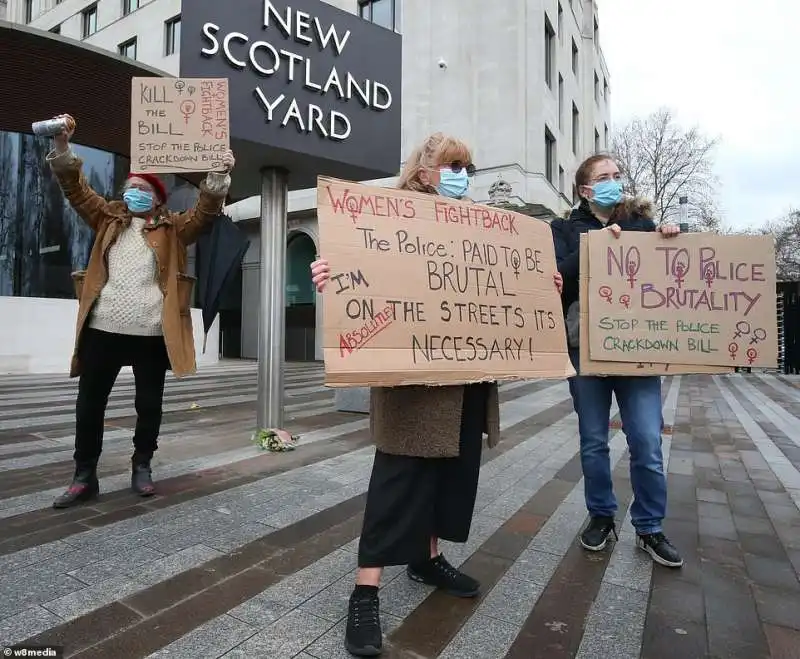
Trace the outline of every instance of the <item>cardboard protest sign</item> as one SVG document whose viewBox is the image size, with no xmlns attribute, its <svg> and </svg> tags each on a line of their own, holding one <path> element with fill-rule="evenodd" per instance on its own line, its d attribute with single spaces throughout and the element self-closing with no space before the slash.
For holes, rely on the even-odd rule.
<svg viewBox="0 0 800 659">
<path fill-rule="evenodd" d="M 589 342 L 591 359 L 599 361 L 646 362 L 727 366 L 776 367 L 778 351 L 774 246 L 772 237 L 720 236 L 705 234 L 688 234 L 668 240 L 656 233 L 624 232 L 618 240 L 608 232 L 597 231 L 589 233 Z"/>
<path fill-rule="evenodd" d="M 204 79 L 144 77 L 133 77 L 132 83 L 131 126 L 131 170 L 140 173 L 159 173 L 204 172 L 221 169 L 223 156 L 230 144 L 228 80 L 224 78 Z"/>
<path fill-rule="evenodd" d="M 734 368 L 719 366 L 708 366 L 685 364 L 670 364 L 646 362 L 627 362 L 595 361 L 590 358 L 589 337 L 589 257 L 588 234 L 583 234 L 580 238 L 580 346 L 579 354 L 580 358 L 579 369 L 581 375 L 614 376 L 656 376 L 698 374 L 723 374 L 733 372 Z"/>
<path fill-rule="evenodd" d="M 568 359 L 560 299 L 553 282 L 556 263 L 549 225 L 510 211 L 450 200 L 444 197 L 366 186 L 321 177 L 318 182 L 318 211 L 321 253 L 330 263 L 332 276 L 323 296 L 324 312 L 323 343 L 327 384 L 334 386 L 388 386 L 418 384 L 441 385 L 490 380 L 541 378 L 563 378 L 574 373 Z"/>
</svg>

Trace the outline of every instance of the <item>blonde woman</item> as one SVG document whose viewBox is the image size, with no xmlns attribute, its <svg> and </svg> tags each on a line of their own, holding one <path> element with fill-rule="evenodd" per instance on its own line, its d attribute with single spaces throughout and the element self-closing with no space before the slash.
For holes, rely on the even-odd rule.
<svg viewBox="0 0 800 659">
<path fill-rule="evenodd" d="M 382 649 L 378 590 L 384 566 L 405 565 L 410 579 L 433 586 L 457 597 L 472 598 L 480 593 L 480 583 L 452 566 L 439 551 L 439 539 L 462 543 L 468 539 L 477 492 L 483 435 L 488 435 L 488 447 L 494 447 L 499 441 L 499 402 L 496 383 L 433 387 L 413 386 L 371 389 L 371 432 L 377 448 L 368 493 L 359 550 L 356 586 L 350 598 L 345 647 L 355 656 L 378 656 Z M 470 177 L 475 170 L 470 149 L 459 139 L 438 133 L 427 138 L 409 158 L 398 182 L 397 188 L 461 199 L 466 197 Z M 327 260 L 319 259 L 311 265 L 313 282 L 321 293 L 331 275 Z M 553 277 L 560 291 L 560 274 Z"/>
</svg>

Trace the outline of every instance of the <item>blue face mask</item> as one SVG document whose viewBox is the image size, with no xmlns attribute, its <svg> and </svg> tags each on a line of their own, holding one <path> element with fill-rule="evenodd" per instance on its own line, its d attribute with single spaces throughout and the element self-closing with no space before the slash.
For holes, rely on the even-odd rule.
<svg viewBox="0 0 800 659">
<path fill-rule="evenodd" d="M 623 192 L 623 187 L 621 182 L 613 180 L 608 180 L 599 182 L 592 186 L 593 196 L 590 201 L 601 208 L 610 208 L 616 205 L 622 200 Z"/>
<path fill-rule="evenodd" d="M 442 195 L 450 198 L 459 199 L 465 195 L 469 186 L 469 178 L 465 167 L 458 172 L 454 172 L 449 168 L 442 168 L 440 171 L 440 182 L 436 189 Z"/>
<path fill-rule="evenodd" d="M 123 193 L 123 198 L 129 210 L 134 213 L 145 213 L 151 211 L 153 207 L 153 194 L 137 188 L 131 187 Z"/>
</svg>

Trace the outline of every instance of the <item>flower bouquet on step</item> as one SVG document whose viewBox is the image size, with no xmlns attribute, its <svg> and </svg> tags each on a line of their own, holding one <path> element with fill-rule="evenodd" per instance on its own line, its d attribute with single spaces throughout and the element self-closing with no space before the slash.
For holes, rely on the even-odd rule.
<svg viewBox="0 0 800 659">
<path fill-rule="evenodd" d="M 255 432 L 252 437 L 252 441 L 261 449 L 273 452 L 282 452 L 295 450 L 299 437 L 291 434 L 287 431 L 279 429 L 270 429 L 263 429 Z"/>
</svg>

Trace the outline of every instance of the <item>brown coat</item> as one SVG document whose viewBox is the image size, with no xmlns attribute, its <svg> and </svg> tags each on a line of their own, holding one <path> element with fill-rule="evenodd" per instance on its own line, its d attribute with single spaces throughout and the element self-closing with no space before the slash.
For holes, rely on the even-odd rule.
<svg viewBox="0 0 800 659">
<path fill-rule="evenodd" d="M 464 386 L 409 386 L 386 388 L 372 388 L 370 421 L 371 433 L 377 448 L 386 453 L 427 458 L 457 457 L 459 453 L 459 444 Z M 488 436 L 487 447 L 492 448 L 499 442 L 500 428 L 498 388 L 496 383 L 490 383 L 487 401 L 486 428 L 482 429 Z"/>
<path fill-rule="evenodd" d="M 195 278 L 186 274 L 187 259 L 186 246 L 194 242 L 205 225 L 221 212 L 228 188 L 212 191 L 204 181 L 196 207 L 181 214 L 171 212 L 162 206 L 155 214 L 157 220 L 145 227 L 146 239 L 156 258 L 158 282 L 164 297 L 162 317 L 162 331 L 173 374 L 179 377 L 196 372 L 195 351 L 190 306 Z M 70 377 L 75 377 L 81 373 L 78 351 L 81 335 L 93 307 L 107 281 L 107 252 L 120 234 L 130 223 L 131 215 L 124 202 L 106 200 L 91 189 L 82 171 L 82 161 L 69 152 L 63 156 L 54 158 L 52 153 L 48 159 L 66 198 L 78 214 L 96 234 L 87 269 L 73 274 L 79 306 L 76 328 L 75 348 L 71 362 Z"/>
</svg>

